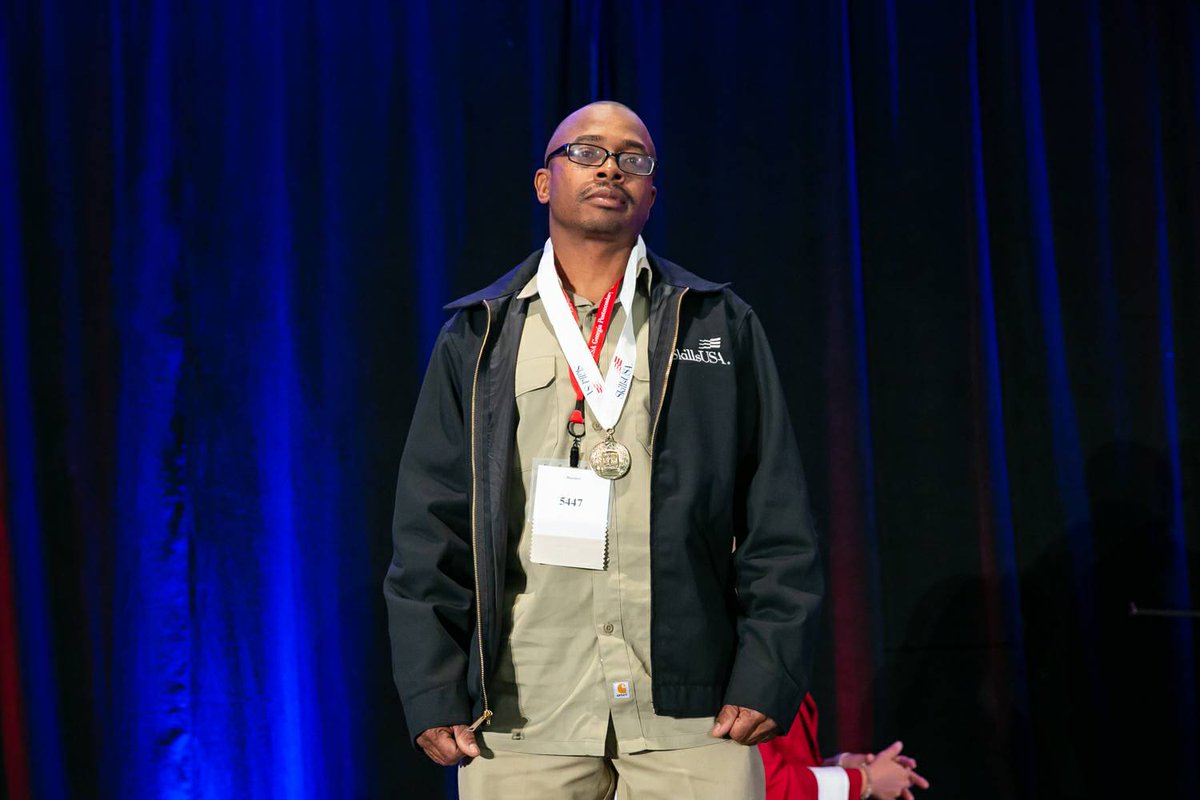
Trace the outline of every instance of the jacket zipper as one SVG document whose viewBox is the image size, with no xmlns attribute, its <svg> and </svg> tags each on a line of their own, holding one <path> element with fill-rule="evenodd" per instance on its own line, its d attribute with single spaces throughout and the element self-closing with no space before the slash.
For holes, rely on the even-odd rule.
<svg viewBox="0 0 1200 800">
<path fill-rule="evenodd" d="M 476 408 L 478 377 L 483 355 L 490 333 L 492 318 L 490 305 L 485 299 L 483 303 L 487 312 L 487 323 L 475 367 L 471 395 L 471 442 L 470 446 L 472 491 L 471 502 L 471 531 L 478 651 L 480 666 L 480 685 L 483 704 L 483 714 L 468 727 L 473 732 L 483 724 L 490 724 L 490 720 L 493 715 L 490 709 L 486 686 L 482 615 L 482 604 L 480 588 L 478 556 L 477 511 L 476 438 Z"/>
<path fill-rule="evenodd" d="M 683 299 L 689 289 L 685 286 L 680 294 L 677 302 L 674 328 L 670 343 L 671 353 L 666 370 L 664 374 L 661 392 L 652 425 L 649 450 L 652 470 L 656 451 L 654 447 L 658 423 L 665 401 L 665 397 L 674 361 L 674 352 L 677 345 Z M 651 596 L 654 592 L 653 569 L 651 569 Z M 650 703 L 652 712 L 656 713 L 653 698 Z M 653 632 L 653 606 L 651 612 L 651 629 Z M 653 661 L 653 653 L 650 660 Z"/>
<path fill-rule="evenodd" d="M 685 287 L 679 296 L 677 304 L 674 330 L 671 340 L 671 353 L 663 381 L 658 405 L 654 417 L 650 440 L 650 448 L 651 460 L 653 460 L 655 451 L 654 446 L 658 423 L 662 410 L 674 360 L 674 352 L 677 345 L 683 299 L 689 289 Z"/>
</svg>

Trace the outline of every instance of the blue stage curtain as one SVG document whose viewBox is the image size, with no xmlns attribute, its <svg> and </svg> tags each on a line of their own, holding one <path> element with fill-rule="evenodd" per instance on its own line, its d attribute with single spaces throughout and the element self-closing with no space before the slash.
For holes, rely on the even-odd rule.
<svg viewBox="0 0 1200 800">
<path fill-rule="evenodd" d="M 391 680 L 382 595 L 395 471 L 425 363 L 448 301 L 488 282 L 543 242 L 547 226 L 530 184 L 556 121 L 589 99 L 621 99 L 644 116 L 660 150 L 659 196 L 645 236 L 651 248 L 712 279 L 731 280 L 762 316 L 783 373 L 823 535 L 830 586 L 816 684 L 826 750 L 877 749 L 900 737 L 935 783 L 927 798 L 1136 797 L 1144 779 L 1181 797 L 1200 796 L 1195 623 L 1129 614 L 1130 602 L 1151 610 L 1195 608 L 1200 540 L 1200 4 L 1127 0 L 737 4 L 621 0 L 340 2 L 14 0 L 0 10 L 0 786 L 9 798 L 453 797 L 454 777 L 412 751 Z"/>
</svg>

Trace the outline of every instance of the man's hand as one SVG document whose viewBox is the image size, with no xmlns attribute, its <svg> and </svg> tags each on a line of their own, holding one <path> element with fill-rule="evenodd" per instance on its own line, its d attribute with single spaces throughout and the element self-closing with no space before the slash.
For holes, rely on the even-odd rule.
<svg viewBox="0 0 1200 800">
<path fill-rule="evenodd" d="M 473 733 L 466 724 L 450 726 L 441 726 L 428 729 L 418 736 L 416 741 L 430 759 L 442 766 L 451 766 L 466 758 L 478 757 L 480 752 Z"/>
<path fill-rule="evenodd" d="M 778 726 L 773 720 L 758 711 L 745 707 L 726 704 L 718 714 L 711 735 L 716 738 L 728 737 L 744 745 L 755 745 L 773 738 L 778 734 Z"/>
</svg>

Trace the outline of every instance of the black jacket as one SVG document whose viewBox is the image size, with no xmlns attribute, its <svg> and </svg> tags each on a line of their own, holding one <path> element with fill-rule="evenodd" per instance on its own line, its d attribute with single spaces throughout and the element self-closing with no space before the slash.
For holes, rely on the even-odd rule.
<svg viewBox="0 0 1200 800">
<path fill-rule="evenodd" d="M 653 278 L 650 298 L 651 484 L 651 661 L 654 711 L 662 716 L 690 717 L 713 716 L 725 702 L 767 713 L 786 731 L 808 690 L 812 650 L 823 583 L 799 456 L 775 366 L 760 324 L 748 305 L 724 285 L 710 283 L 650 253 Z M 437 339 L 401 460 L 393 528 L 394 555 L 385 580 L 394 676 L 413 738 L 433 726 L 465 723 L 489 716 L 485 677 L 490 675 L 499 650 L 508 530 L 507 496 L 515 434 L 515 363 L 528 302 L 514 297 L 536 272 L 540 250 L 490 287 L 447 306 L 455 312 Z"/>
</svg>

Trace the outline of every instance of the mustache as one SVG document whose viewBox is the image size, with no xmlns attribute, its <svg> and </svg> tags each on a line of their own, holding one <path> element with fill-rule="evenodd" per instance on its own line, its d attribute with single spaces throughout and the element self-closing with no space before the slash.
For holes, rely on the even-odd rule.
<svg viewBox="0 0 1200 800">
<path fill-rule="evenodd" d="M 607 182 L 600 182 L 585 188 L 579 194 L 578 199 L 582 201 L 599 192 L 604 191 L 619 194 L 624 198 L 626 202 L 632 203 L 632 198 L 628 191 L 618 184 Z"/>
</svg>

